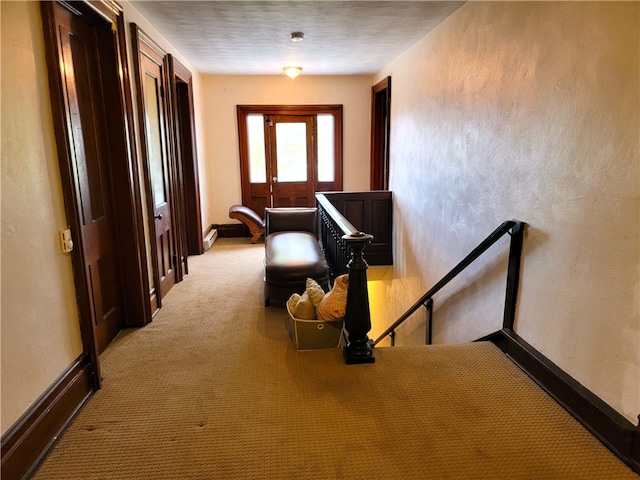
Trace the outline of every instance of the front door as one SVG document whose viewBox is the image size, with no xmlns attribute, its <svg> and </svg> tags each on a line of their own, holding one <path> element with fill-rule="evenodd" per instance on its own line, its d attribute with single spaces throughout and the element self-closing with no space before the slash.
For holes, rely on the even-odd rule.
<svg viewBox="0 0 640 480">
<path fill-rule="evenodd" d="M 243 204 L 249 207 L 262 216 L 266 207 L 309 207 L 315 205 L 315 191 L 342 190 L 342 106 L 238 106 L 238 128 L 240 147 L 240 162 Z"/>
<path fill-rule="evenodd" d="M 274 115 L 266 117 L 265 126 L 268 132 L 271 153 L 267 157 L 267 178 L 268 188 L 271 194 L 271 203 L 273 207 L 306 207 L 315 205 L 314 191 L 316 163 L 314 155 L 315 148 L 313 148 L 315 124 L 315 116 L 292 116 Z"/>
<path fill-rule="evenodd" d="M 165 70 L 163 58 L 152 49 L 141 48 L 139 54 L 141 83 L 140 83 L 144 114 L 144 139 L 148 176 L 147 184 L 149 188 L 148 200 L 150 215 L 151 232 L 154 236 L 156 281 L 159 297 L 158 308 L 161 300 L 175 283 L 175 264 L 177 260 L 172 222 L 169 153 L 166 114 L 167 110 L 165 92 Z M 151 295 L 152 305 L 154 302 L 154 291 Z"/>
<path fill-rule="evenodd" d="M 114 232 L 116 221 L 113 212 L 113 191 L 110 149 L 106 125 L 105 102 L 100 74 L 100 52 L 96 27 L 56 3 L 54 11 L 58 39 L 60 68 L 63 73 L 62 80 L 70 132 L 70 164 L 76 208 L 79 214 L 79 239 L 74 254 L 83 255 L 85 280 L 88 290 L 88 301 L 94 327 L 94 333 L 98 351 L 102 352 L 124 325 L 118 264 L 118 252 Z"/>
</svg>

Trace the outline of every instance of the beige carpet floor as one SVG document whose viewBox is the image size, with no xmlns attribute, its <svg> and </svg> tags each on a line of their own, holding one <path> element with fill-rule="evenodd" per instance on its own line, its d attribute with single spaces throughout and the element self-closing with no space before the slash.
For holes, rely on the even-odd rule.
<svg viewBox="0 0 640 480">
<path fill-rule="evenodd" d="M 35 479 L 368 479 L 633 479 L 637 477 L 490 344 L 378 348 L 376 364 L 345 366 L 339 350 L 297 352 L 285 330 L 285 310 L 262 306 L 262 245 L 252 245 L 242 240 L 220 240 L 205 255 L 189 258 L 190 274 L 170 291 L 154 321 L 145 328 L 124 331 L 101 356 L 104 386 L 88 403 L 35 474 Z"/>
</svg>

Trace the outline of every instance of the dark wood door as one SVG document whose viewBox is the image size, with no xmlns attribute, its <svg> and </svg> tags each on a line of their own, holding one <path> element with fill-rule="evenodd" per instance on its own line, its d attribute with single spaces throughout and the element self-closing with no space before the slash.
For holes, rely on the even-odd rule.
<svg viewBox="0 0 640 480">
<path fill-rule="evenodd" d="M 285 115 L 268 116 L 266 124 L 270 132 L 268 136 L 271 151 L 268 157 L 268 170 L 270 174 L 267 179 L 272 193 L 272 202 L 274 207 L 309 207 L 315 205 L 314 188 L 316 181 L 315 173 L 317 169 L 314 152 L 314 131 L 315 117 L 311 116 Z"/>
<path fill-rule="evenodd" d="M 116 222 L 113 213 L 113 206 L 110 153 L 106 123 L 105 101 L 100 78 L 100 54 L 95 27 L 58 5 L 54 8 L 58 31 L 61 68 L 65 71 L 62 85 L 67 103 L 68 123 L 71 130 L 71 167 L 77 206 L 80 216 L 80 241 L 74 254 L 83 255 L 90 307 L 98 351 L 102 352 L 124 325 L 118 264 L 118 251 L 115 240 L 114 230 Z"/>
<path fill-rule="evenodd" d="M 370 179 L 370 186 L 371 190 L 388 190 L 389 184 L 389 155 L 390 133 L 391 85 L 391 77 L 387 77 L 372 88 L 371 158 Z"/>
<path fill-rule="evenodd" d="M 141 82 L 144 113 L 144 123 L 147 165 L 150 191 L 148 199 L 151 203 L 152 223 L 152 232 L 155 238 L 155 246 L 156 264 L 160 298 L 164 297 L 175 283 L 175 267 L 176 257 L 174 231 L 172 223 L 170 175 L 166 114 L 167 110 L 164 97 L 165 75 L 163 59 L 150 55 L 143 51 L 140 56 L 142 82 Z"/>
<path fill-rule="evenodd" d="M 242 203 L 263 216 L 265 207 L 278 206 L 315 206 L 314 193 L 320 191 L 342 190 L 342 105 L 237 105 L 240 166 L 242 193 Z"/>
</svg>

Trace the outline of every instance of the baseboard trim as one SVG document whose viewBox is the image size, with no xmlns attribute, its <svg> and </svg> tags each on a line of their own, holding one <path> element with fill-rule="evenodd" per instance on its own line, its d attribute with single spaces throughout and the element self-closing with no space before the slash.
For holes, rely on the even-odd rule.
<svg viewBox="0 0 640 480">
<path fill-rule="evenodd" d="M 212 224 L 210 228 L 218 230 L 218 237 L 222 238 L 243 237 L 250 237 L 251 235 L 247 226 L 241 223 L 233 223 L 231 224 Z"/>
<path fill-rule="evenodd" d="M 598 397 L 571 377 L 510 329 L 504 329 L 481 339 L 490 341 L 500 348 L 503 352 L 600 441 L 631 468 L 637 473 L 640 473 L 640 426 L 635 426 Z"/>
<path fill-rule="evenodd" d="M 30 475 L 38 464 L 46 454 L 62 432 L 93 393 L 91 378 L 91 367 L 84 353 L 71 365 L 67 369 L 56 381 L 22 416 L 1 438 L 1 477 L 9 479 L 22 479 Z"/>
</svg>

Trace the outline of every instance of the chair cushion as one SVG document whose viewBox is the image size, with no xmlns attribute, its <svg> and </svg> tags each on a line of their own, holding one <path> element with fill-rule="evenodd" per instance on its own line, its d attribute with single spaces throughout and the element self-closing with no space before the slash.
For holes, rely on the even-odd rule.
<svg viewBox="0 0 640 480">
<path fill-rule="evenodd" d="M 304 290 L 307 277 L 319 280 L 327 278 L 329 270 L 328 265 L 319 247 L 318 240 L 312 233 L 295 231 L 296 232 L 278 232 L 268 235 L 265 242 L 265 281 L 270 284 L 279 285 L 294 285 L 301 284 Z"/>
</svg>

